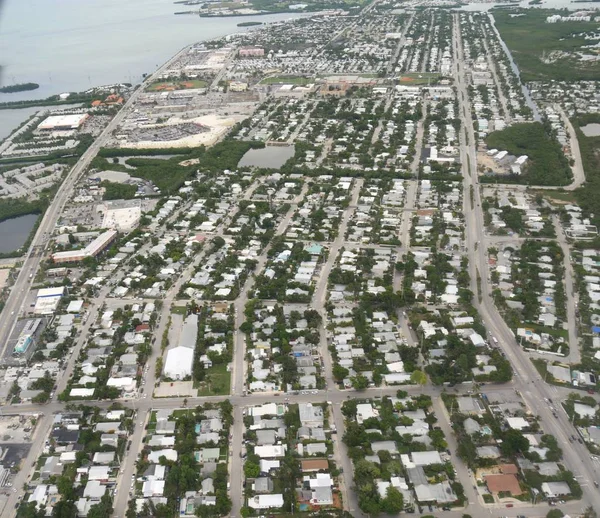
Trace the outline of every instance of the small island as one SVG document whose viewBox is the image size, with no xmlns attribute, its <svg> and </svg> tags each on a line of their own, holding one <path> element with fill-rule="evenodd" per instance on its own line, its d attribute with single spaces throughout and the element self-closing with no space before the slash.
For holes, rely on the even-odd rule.
<svg viewBox="0 0 600 518">
<path fill-rule="evenodd" d="M 237 24 L 237 27 L 247 27 L 261 25 L 264 23 L 262 22 L 252 21 L 248 21 L 246 22 L 241 22 Z"/>
<path fill-rule="evenodd" d="M 21 83 L 0 87 L 0 93 L 16 93 L 18 92 L 34 90 L 39 88 L 39 84 L 30 82 L 26 83 Z"/>
</svg>

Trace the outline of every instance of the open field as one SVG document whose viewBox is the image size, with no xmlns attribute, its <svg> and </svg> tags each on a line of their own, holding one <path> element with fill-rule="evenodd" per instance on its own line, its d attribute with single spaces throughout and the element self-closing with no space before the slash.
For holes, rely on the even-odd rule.
<svg viewBox="0 0 600 518">
<path fill-rule="evenodd" d="M 207 86 L 207 82 L 200 80 L 185 80 L 187 81 L 171 82 L 168 81 L 164 82 L 158 82 L 154 83 L 147 88 L 147 91 L 151 92 L 162 91 L 168 91 L 181 90 L 203 88 Z"/>
<path fill-rule="evenodd" d="M 224 363 L 220 365 L 216 365 L 206 370 L 206 381 L 201 383 L 198 389 L 198 397 L 214 395 L 226 395 L 230 393 L 231 377 L 231 373 L 227 371 L 227 367 Z"/>
<path fill-rule="evenodd" d="M 546 19 L 557 11 L 541 9 L 525 9 L 518 12 L 523 16 L 511 17 L 515 10 L 497 10 L 493 12 L 497 27 L 503 39 L 510 50 L 519 68 L 524 81 L 556 79 L 569 81 L 588 80 L 596 80 L 600 75 L 600 62 L 582 62 L 574 58 L 573 54 L 581 50 L 581 46 L 595 44 L 594 40 L 584 40 L 583 33 L 597 31 L 597 23 L 574 22 L 546 23 Z"/>
<path fill-rule="evenodd" d="M 287 76 L 283 75 L 281 76 L 277 76 L 267 77 L 262 80 L 259 84 L 286 84 L 305 85 L 314 81 L 310 78 L 298 76 Z"/>
<path fill-rule="evenodd" d="M 438 73 L 416 72 L 418 73 L 405 73 L 400 76 L 400 83 L 414 85 L 421 85 L 430 83 L 434 84 L 440 79 L 440 74 Z"/>
</svg>

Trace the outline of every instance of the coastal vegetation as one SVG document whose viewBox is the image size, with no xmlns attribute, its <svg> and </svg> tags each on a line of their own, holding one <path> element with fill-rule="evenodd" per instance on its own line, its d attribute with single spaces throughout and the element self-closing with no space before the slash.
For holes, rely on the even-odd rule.
<svg viewBox="0 0 600 518">
<path fill-rule="evenodd" d="M 546 17 L 556 14 L 566 15 L 568 11 L 560 11 L 544 9 L 523 9 L 519 10 L 495 9 L 493 13 L 496 26 L 518 65 L 523 81 L 548 80 L 564 80 L 568 81 L 595 80 L 600 76 L 600 61 L 580 61 L 576 53 L 585 45 L 593 44 L 593 40 L 585 39 L 585 33 L 597 33 L 597 23 L 589 22 L 572 22 L 546 23 Z"/>
<path fill-rule="evenodd" d="M 4 102 L 0 103 L 0 109 L 16 109 L 40 106 L 55 106 L 65 104 L 90 103 L 98 97 L 92 93 L 81 92 L 76 94 L 75 92 L 70 94 L 68 98 L 63 99 L 58 95 L 54 95 L 44 99 L 38 99 Z"/>
<path fill-rule="evenodd" d="M 565 185 L 569 183 L 572 175 L 568 161 L 562 151 L 560 144 L 553 136 L 549 124 L 536 122 L 515 124 L 503 130 L 490 133 L 485 140 L 489 149 L 505 150 L 516 156 L 527 155 L 528 159 L 522 175 L 508 177 L 515 183 L 525 183 L 531 185 Z M 492 180 L 497 181 L 498 179 L 495 175 Z"/>
<path fill-rule="evenodd" d="M 39 88 L 39 84 L 31 82 L 25 83 L 19 83 L 2 87 L 0 87 L 0 93 L 16 93 L 18 92 L 34 90 Z"/>
</svg>

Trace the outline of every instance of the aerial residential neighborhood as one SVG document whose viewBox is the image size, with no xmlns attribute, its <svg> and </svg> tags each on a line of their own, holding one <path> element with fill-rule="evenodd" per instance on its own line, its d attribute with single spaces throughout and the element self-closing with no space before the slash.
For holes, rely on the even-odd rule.
<svg viewBox="0 0 600 518">
<path fill-rule="evenodd" d="M 598 47 L 600 14 L 586 5 L 569 13 L 532 4 L 486 9 L 464 2 L 376 0 L 343 4 L 281 4 L 291 19 L 240 23 L 241 31 L 189 44 L 137 84 L 119 83 L 53 97 L 0 143 L 0 242 L 5 223 L 26 225 L 21 243 L 0 252 L 0 515 L 8 517 L 249 517 L 414 515 L 452 518 L 597 516 L 600 506 L 600 240 Z M 188 20 L 273 13 L 273 5 L 255 1 L 224 5 L 191 1 L 179 15 Z"/>
</svg>

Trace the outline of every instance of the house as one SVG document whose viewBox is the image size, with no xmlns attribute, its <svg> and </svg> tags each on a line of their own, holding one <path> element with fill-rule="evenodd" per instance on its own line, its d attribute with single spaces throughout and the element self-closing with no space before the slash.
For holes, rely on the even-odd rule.
<svg viewBox="0 0 600 518">
<path fill-rule="evenodd" d="M 373 408 L 370 403 L 365 403 L 363 404 L 358 404 L 356 407 L 356 420 L 358 424 L 362 424 L 366 420 L 370 418 L 377 417 L 379 414 L 377 410 Z"/>
<path fill-rule="evenodd" d="M 252 498 L 248 499 L 248 506 L 254 509 L 267 509 L 271 508 L 276 509 L 282 507 L 284 503 L 282 494 L 265 494 L 261 495 L 257 495 Z"/>
<path fill-rule="evenodd" d="M 212 478 L 205 478 L 201 483 L 201 493 L 204 495 L 213 494 L 215 493 L 214 482 Z"/>
<path fill-rule="evenodd" d="M 553 498 L 570 495 L 571 491 L 569 485 L 565 482 L 544 482 L 541 486 L 542 493 L 549 498 Z"/>
<path fill-rule="evenodd" d="M 312 491 L 311 504 L 315 505 L 324 506 L 333 504 L 333 495 L 331 487 L 317 487 Z"/>
<path fill-rule="evenodd" d="M 412 459 L 412 463 L 418 466 L 422 466 L 436 464 L 443 464 L 443 462 L 438 451 L 425 451 L 423 452 L 412 452 L 411 455 Z"/>
<path fill-rule="evenodd" d="M 312 403 L 299 403 L 299 411 L 300 419 L 302 426 L 311 427 L 323 427 L 324 420 L 323 409 L 321 406 L 310 404 Z"/>
<path fill-rule="evenodd" d="M 512 429 L 518 430 L 522 430 L 528 428 L 529 424 L 524 418 L 520 417 L 508 417 L 506 420 L 507 425 Z"/>
<path fill-rule="evenodd" d="M 118 442 L 119 436 L 116 434 L 103 434 L 102 433 L 100 442 L 101 446 L 108 446 L 116 448 L 118 447 Z"/>
<path fill-rule="evenodd" d="M 59 444 L 73 444 L 77 442 L 79 438 L 79 430 L 69 430 L 65 428 L 54 429 L 50 437 L 55 440 Z"/>
<path fill-rule="evenodd" d="M 271 445 L 275 444 L 277 435 L 275 430 L 256 430 L 257 441 L 257 445 Z"/>
<path fill-rule="evenodd" d="M 262 473 L 269 473 L 271 470 L 275 470 L 279 469 L 280 465 L 280 461 L 276 460 L 269 460 L 261 459 L 259 465 L 261 474 Z"/>
<path fill-rule="evenodd" d="M 158 464 L 160 463 L 160 459 L 163 455 L 167 460 L 173 461 L 177 461 L 178 457 L 177 451 L 173 449 L 160 449 L 162 450 L 152 451 L 148 456 L 148 461 L 152 463 Z"/>
<path fill-rule="evenodd" d="M 261 458 L 273 458 L 284 457 L 287 449 L 287 445 L 270 445 L 256 446 L 253 452 Z"/>
<path fill-rule="evenodd" d="M 95 480 L 103 482 L 107 482 L 110 477 L 109 473 L 110 469 L 108 466 L 90 466 L 88 473 L 88 480 Z"/>
<path fill-rule="evenodd" d="M 386 451 L 392 454 L 397 454 L 398 452 L 396 444 L 394 441 L 376 441 L 371 444 L 372 450 L 376 453 L 380 451 Z"/>
<path fill-rule="evenodd" d="M 42 480 L 46 480 L 52 476 L 54 476 L 62 474 L 63 466 L 60 462 L 59 457 L 53 456 L 47 458 L 40 472 L 40 477 Z"/>
<path fill-rule="evenodd" d="M 94 500 L 99 501 L 104 495 L 106 491 L 107 487 L 103 485 L 97 480 L 89 480 L 86 485 L 83 494 L 83 498 L 89 498 L 90 500 Z"/>
<path fill-rule="evenodd" d="M 260 477 L 255 479 L 253 489 L 255 493 L 260 494 L 271 493 L 273 490 L 273 482 L 271 478 L 267 477 Z"/>
<path fill-rule="evenodd" d="M 163 480 L 148 480 L 143 483 L 142 492 L 145 498 L 160 496 L 158 497 L 163 496 L 164 491 L 165 481 Z"/>
<path fill-rule="evenodd" d="M 38 507 L 42 507 L 45 505 L 47 498 L 48 485 L 44 484 L 39 484 L 35 489 L 29 497 L 28 503 L 35 502 Z"/>
<path fill-rule="evenodd" d="M 476 448 L 476 452 L 478 457 L 486 459 L 494 459 L 500 457 L 500 452 L 497 446 L 481 446 Z"/>
<path fill-rule="evenodd" d="M 478 422 L 471 418 L 468 418 L 464 420 L 463 425 L 464 428 L 466 433 L 470 435 L 473 435 L 481 432 L 481 426 Z"/>
<path fill-rule="evenodd" d="M 508 492 L 513 496 L 517 496 L 523 493 L 522 492 L 517 477 L 513 474 L 493 474 L 484 476 L 484 479 L 489 491 L 492 493 Z"/>
<path fill-rule="evenodd" d="M 220 448 L 202 448 L 197 454 L 197 460 L 199 463 L 210 462 L 217 462 L 220 457 Z"/>
<path fill-rule="evenodd" d="M 114 461 L 116 453 L 114 452 L 96 452 L 94 455 L 93 459 L 93 463 L 96 464 L 106 465 L 109 464 Z"/>
<path fill-rule="evenodd" d="M 305 446 L 305 450 L 307 454 L 313 456 L 311 455 L 326 454 L 327 452 L 327 447 L 325 443 L 310 443 Z"/>
</svg>

